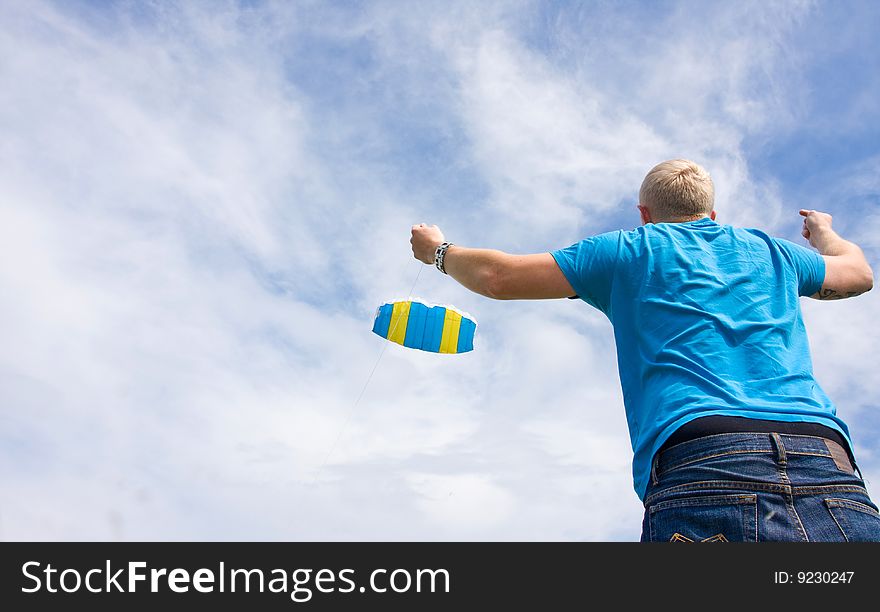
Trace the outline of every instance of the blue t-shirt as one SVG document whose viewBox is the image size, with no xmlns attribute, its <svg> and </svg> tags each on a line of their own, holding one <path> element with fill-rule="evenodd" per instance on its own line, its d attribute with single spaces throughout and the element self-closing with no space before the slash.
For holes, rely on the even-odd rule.
<svg viewBox="0 0 880 612">
<path fill-rule="evenodd" d="M 820 289 L 825 275 L 825 260 L 816 252 L 754 229 L 736 228 L 705 218 L 692 222 L 650 224 L 631 230 L 603 233 L 551 253 L 579 298 L 605 313 L 613 325 L 622 390 L 634 456 L 633 465 L 634 487 L 643 500 L 654 454 L 676 429 L 699 416 L 723 415 L 782 421 L 808 421 L 832 427 L 849 440 L 847 425 L 837 417 L 835 407 L 814 379 L 808 341 L 797 297 L 811 295 Z"/>
</svg>

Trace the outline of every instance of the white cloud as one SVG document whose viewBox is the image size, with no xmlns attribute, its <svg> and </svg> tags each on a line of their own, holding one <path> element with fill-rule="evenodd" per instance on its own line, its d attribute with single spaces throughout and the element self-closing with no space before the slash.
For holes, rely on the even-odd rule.
<svg viewBox="0 0 880 612">
<path fill-rule="evenodd" d="M 474 154 L 493 190 L 493 202 L 517 226 L 541 229 L 548 224 L 554 229 L 576 217 L 581 209 L 606 210 L 631 193 L 640 176 L 662 152 L 663 144 L 650 127 L 636 117 L 615 113 L 595 88 L 558 72 L 502 32 L 491 31 L 482 35 L 475 45 L 456 49 L 455 63 L 461 74 L 462 110 L 473 144 Z"/>
<path fill-rule="evenodd" d="M 716 178 L 721 215 L 771 228 L 782 223 L 782 186 L 753 178 L 743 138 L 791 121 L 797 54 L 786 47 L 786 34 L 804 14 L 798 4 L 705 15 L 704 29 L 675 14 L 644 30 L 645 50 L 631 51 L 632 19 L 608 9 L 550 23 L 551 50 L 528 41 L 540 5 L 497 3 L 346 8 L 284 4 L 248 8 L 192 4 L 90 10 L 78 15 L 64 4 L 33 3 L 0 7 L 0 78 L 17 86 L 0 89 L 0 333 L 0 490 L 0 537 L 13 539 L 637 539 L 641 507 L 631 488 L 628 446 L 610 327 L 602 315 L 575 302 L 493 304 L 424 268 L 415 292 L 471 311 L 479 321 L 478 351 L 444 358 L 389 345 L 358 406 L 353 406 L 383 345 L 369 332 L 371 312 L 383 300 L 406 293 L 417 273 L 406 240 L 411 222 L 439 222 L 456 241 L 516 250 L 556 248 L 615 219 L 615 207 L 633 198 L 644 171 L 662 156 L 699 156 Z M 831 347 L 816 359 L 820 379 L 841 395 L 856 378 L 859 392 L 873 399 L 870 368 L 845 351 L 871 355 L 873 334 L 832 330 L 823 304 L 806 310 L 814 338 Z M 867 326 L 875 309 L 873 296 L 844 312 Z"/>
<path fill-rule="evenodd" d="M 477 474 L 435 475 L 437 474 L 414 474 L 408 477 L 414 490 L 419 496 L 417 505 L 424 513 L 430 522 L 435 523 L 438 528 L 446 532 L 441 535 L 450 536 L 460 533 L 470 534 L 470 537 L 479 538 L 494 526 L 505 521 L 509 516 L 515 503 L 514 496 L 498 485 L 493 483 L 490 476 Z"/>
</svg>

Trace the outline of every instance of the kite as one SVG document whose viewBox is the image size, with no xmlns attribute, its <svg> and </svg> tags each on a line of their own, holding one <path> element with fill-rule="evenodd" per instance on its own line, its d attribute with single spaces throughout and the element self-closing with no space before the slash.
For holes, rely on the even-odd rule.
<svg viewBox="0 0 880 612">
<path fill-rule="evenodd" d="M 449 306 L 427 304 L 417 300 L 405 299 L 384 304 L 377 309 L 373 328 L 373 332 L 380 336 L 405 347 L 431 352 L 448 354 L 463 353 L 473 350 L 473 341 L 477 323 L 469 315 Z"/>
</svg>

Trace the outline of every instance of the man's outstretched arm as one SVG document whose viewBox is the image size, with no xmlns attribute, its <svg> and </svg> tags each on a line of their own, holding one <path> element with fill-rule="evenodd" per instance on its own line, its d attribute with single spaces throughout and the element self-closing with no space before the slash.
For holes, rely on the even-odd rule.
<svg viewBox="0 0 880 612">
<path fill-rule="evenodd" d="M 823 257 L 826 265 L 826 273 L 821 289 L 809 297 L 821 300 L 833 300 L 853 297 L 869 291 L 873 288 L 873 272 L 860 247 L 854 243 L 843 239 L 832 229 L 832 218 L 829 214 L 812 210 L 799 210 L 804 219 L 802 234 Z"/>
<path fill-rule="evenodd" d="M 511 255 L 498 250 L 469 248 L 453 245 L 448 248 L 444 261 L 445 272 L 465 287 L 479 294 L 495 299 L 542 299 L 565 298 L 574 295 L 574 291 L 551 255 L 547 253 L 528 255 Z M 436 248 L 446 240 L 437 226 L 420 225 L 412 227 L 411 245 L 415 258 L 427 264 L 433 264 Z"/>
</svg>

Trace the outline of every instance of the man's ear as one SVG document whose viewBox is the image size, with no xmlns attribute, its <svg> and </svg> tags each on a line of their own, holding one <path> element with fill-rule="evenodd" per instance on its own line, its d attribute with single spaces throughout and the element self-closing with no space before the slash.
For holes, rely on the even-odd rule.
<svg viewBox="0 0 880 612">
<path fill-rule="evenodd" d="M 650 212 L 646 206 L 640 204 L 638 207 L 640 214 L 642 225 L 645 225 L 652 222 L 652 218 Z"/>
<path fill-rule="evenodd" d="M 716 211 L 714 210 L 712 210 L 710 214 L 710 218 L 714 221 L 716 218 Z"/>
</svg>

